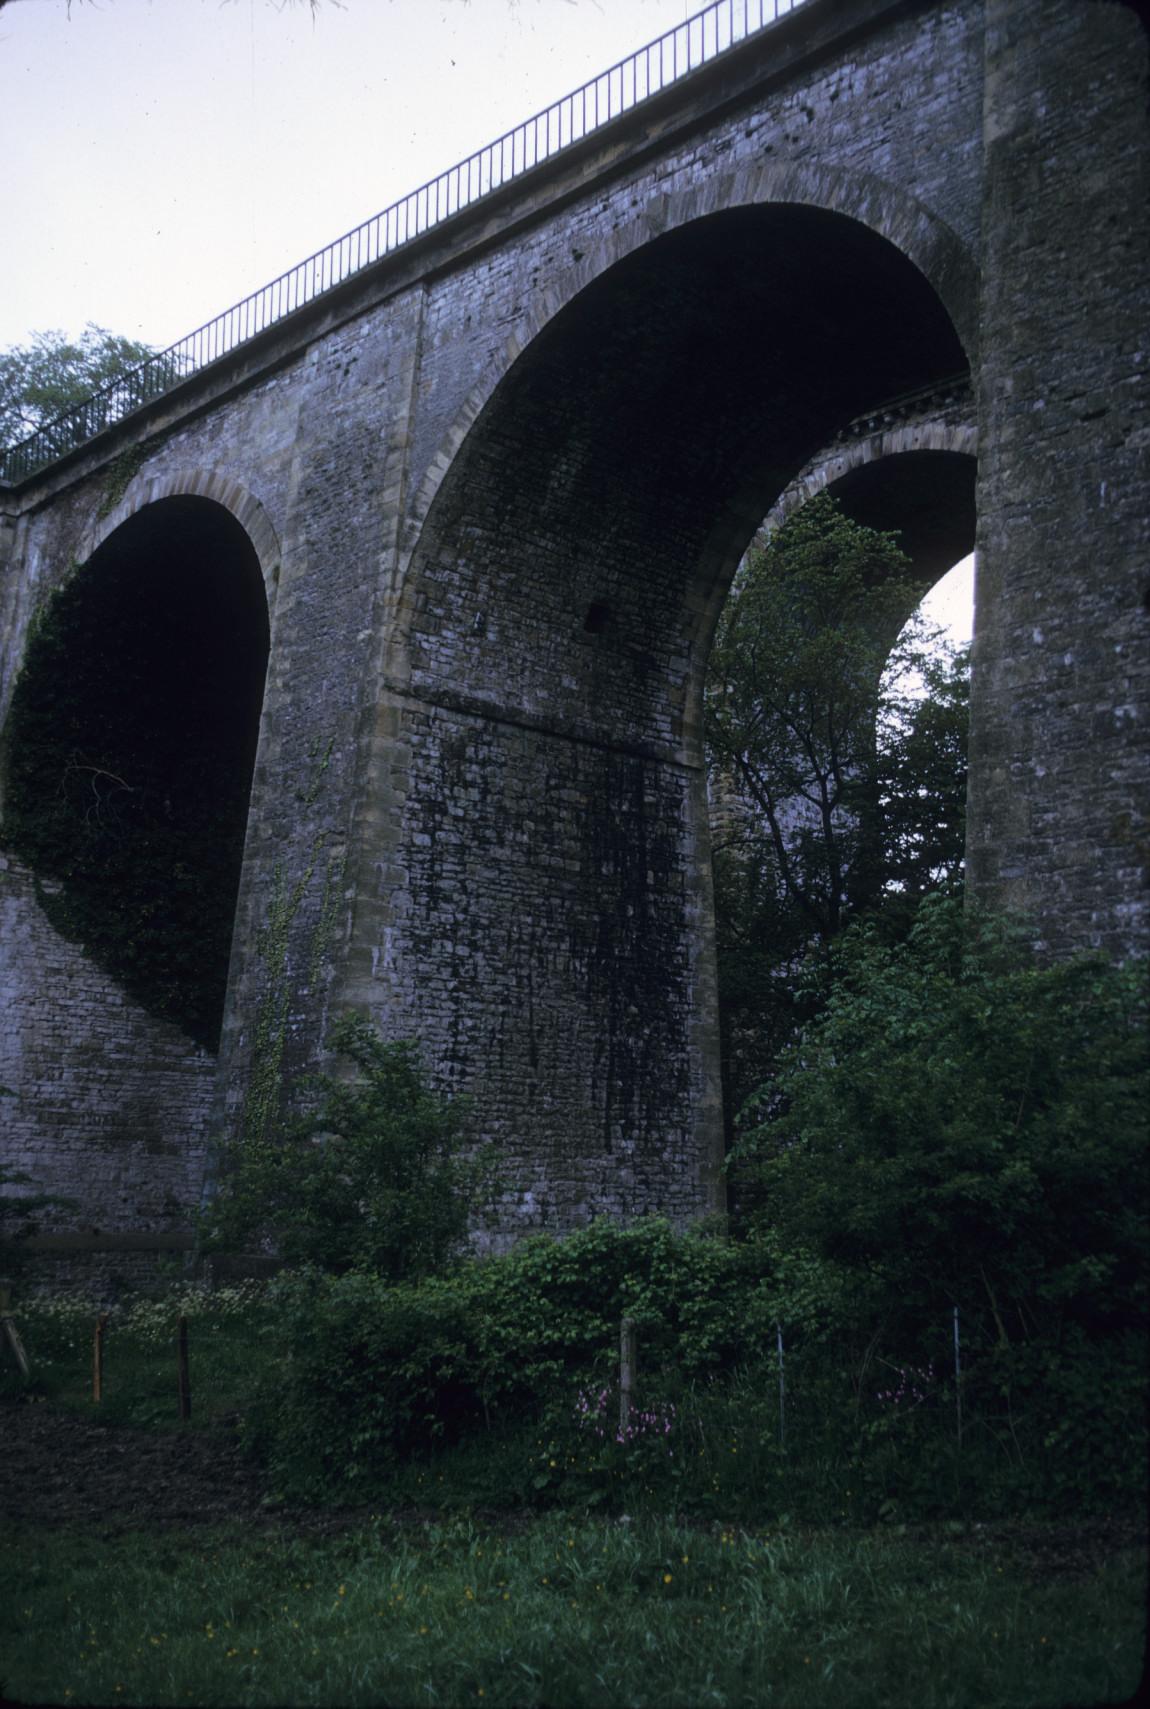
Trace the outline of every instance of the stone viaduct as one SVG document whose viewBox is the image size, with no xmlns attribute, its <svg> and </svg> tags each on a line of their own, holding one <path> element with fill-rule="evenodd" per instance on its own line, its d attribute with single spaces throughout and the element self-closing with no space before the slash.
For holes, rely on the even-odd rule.
<svg viewBox="0 0 1150 1709">
<path fill-rule="evenodd" d="M 284 1091 L 317 1059 L 336 1013 L 364 1011 L 391 1037 L 416 1037 L 440 1085 L 471 1097 L 477 1129 L 501 1148 L 507 1187 L 492 1237 L 659 1209 L 681 1223 L 721 1205 L 721 1120 L 699 694 L 711 629 L 742 550 L 781 495 L 847 480 L 872 521 L 921 527 L 924 574 L 935 575 L 978 538 L 968 869 L 977 895 L 1027 910 L 1045 951 L 1146 951 L 1145 698 L 1150 579 L 1145 368 L 1150 324 L 1147 40 L 1138 10 L 1116 0 L 809 0 L 777 23 L 297 309 L 54 462 L 0 488 L 5 822 L 0 989 L 3 1158 L 78 1203 L 43 1219 L 41 1243 L 63 1272 L 80 1261 L 127 1273 L 184 1244 L 217 1134 L 268 1131 Z M 122 807 L 151 777 L 152 826 L 189 825 L 158 891 L 110 877 L 88 889 L 89 938 L 67 926 L 73 867 L 29 854 L 20 829 L 69 802 L 143 872 L 151 846 Z M 141 983 L 120 973 L 113 948 L 146 935 L 164 971 Z"/>
</svg>

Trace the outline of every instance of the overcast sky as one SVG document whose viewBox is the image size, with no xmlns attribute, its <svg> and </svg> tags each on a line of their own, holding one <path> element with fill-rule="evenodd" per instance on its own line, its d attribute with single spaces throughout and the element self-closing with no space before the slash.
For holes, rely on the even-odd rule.
<svg viewBox="0 0 1150 1709">
<path fill-rule="evenodd" d="M 301 0 L 63 0 L 11 0 L 0 9 L 0 224 L 9 258 L 0 292 L 0 348 L 45 327 L 77 333 L 88 320 L 163 346 L 698 9 L 686 0 L 326 0 L 313 15 Z"/>
<path fill-rule="evenodd" d="M 300 0 L 10 0 L 0 8 L 0 215 L 7 259 L 0 288 L 0 349 L 48 328 L 74 335 L 89 321 L 162 348 L 440 171 L 698 10 L 698 0 L 341 0 L 322 0 L 315 15 Z"/>
</svg>

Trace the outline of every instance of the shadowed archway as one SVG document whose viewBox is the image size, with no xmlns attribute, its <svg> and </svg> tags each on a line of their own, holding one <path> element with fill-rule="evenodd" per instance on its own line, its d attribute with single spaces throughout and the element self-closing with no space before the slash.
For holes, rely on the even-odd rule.
<svg viewBox="0 0 1150 1709">
<path fill-rule="evenodd" d="M 146 504 L 114 529 L 51 602 L 34 636 L 15 693 L 6 746 L 5 832 L 8 843 L 37 876 L 42 903 L 56 928 L 78 943 L 152 1014 L 175 1022 L 197 1043 L 213 1049 L 219 1034 L 269 643 L 268 614 L 259 558 L 246 532 L 228 510 L 212 500 L 185 494 Z"/>
</svg>

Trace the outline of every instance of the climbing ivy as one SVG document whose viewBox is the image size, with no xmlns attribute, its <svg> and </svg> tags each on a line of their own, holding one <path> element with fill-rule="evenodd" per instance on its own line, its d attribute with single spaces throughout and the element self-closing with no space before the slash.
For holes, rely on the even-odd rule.
<svg viewBox="0 0 1150 1709">
<path fill-rule="evenodd" d="M 96 512 L 97 519 L 102 521 L 116 508 L 132 480 L 139 471 L 146 459 L 157 448 L 154 441 L 149 444 L 138 444 L 127 447 L 111 461 L 107 468 L 103 493 Z"/>
</svg>

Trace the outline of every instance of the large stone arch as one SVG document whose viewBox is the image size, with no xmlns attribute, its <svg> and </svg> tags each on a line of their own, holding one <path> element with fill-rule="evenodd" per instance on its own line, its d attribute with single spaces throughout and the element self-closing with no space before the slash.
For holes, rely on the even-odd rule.
<svg viewBox="0 0 1150 1709">
<path fill-rule="evenodd" d="M 152 481 L 138 479 L 83 538 L 69 578 L 57 589 L 30 641 L 5 730 L 5 824 L 9 844 L 36 874 L 51 923 L 155 1018 L 181 1026 L 196 1043 L 210 1048 L 219 1031 L 270 643 L 270 599 L 279 557 L 274 534 L 258 503 L 233 483 L 175 473 Z"/>
<path fill-rule="evenodd" d="M 459 408 L 415 490 L 404 521 L 400 554 L 400 584 L 393 633 L 400 636 L 409 599 L 403 580 L 417 549 L 420 532 L 440 487 L 484 409 L 509 372 L 553 320 L 597 280 L 655 238 L 716 212 L 743 207 L 801 206 L 838 213 L 867 227 L 899 249 L 933 287 L 955 326 L 969 365 L 974 366 L 977 350 L 979 277 L 975 261 L 956 233 L 915 196 L 878 175 L 836 165 L 794 162 L 749 164 L 663 191 L 601 236 L 579 259 L 549 274 L 545 287 L 535 292 L 514 331 L 497 350 Z M 389 669 L 403 671 L 402 652 L 389 651 Z"/>
<path fill-rule="evenodd" d="M 973 274 L 953 234 L 912 200 L 861 174 L 757 167 L 667 193 L 554 281 L 458 415 L 410 506 L 374 744 L 379 785 L 363 811 L 372 851 L 358 902 L 345 993 L 393 1033 L 427 1038 L 443 1081 L 472 1095 L 482 1129 L 505 1149 L 509 1190 L 498 1232 L 568 1225 L 598 1211 L 627 1216 L 661 1209 L 681 1221 L 719 1204 L 722 1137 L 708 840 L 699 715 L 703 669 L 714 619 L 742 550 L 773 500 L 838 429 L 872 403 L 964 369 L 973 343 Z"/>
<path fill-rule="evenodd" d="M 0 1077 L 17 1093 L 5 1112 L 9 1153 L 41 1187 L 68 1195 L 75 1208 L 53 1214 L 54 1231 L 41 1240 L 43 1264 L 63 1276 L 77 1263 L 120 1274 L 151 1268 L 156 1250 L 190 1245 L 189 1214 L 199 1198 L 216 1089 L 215 1037 L 222 1017 L 268 644 L 279 545 L 262 506 L 234 482 L 189 471 L 133 480 L 113 509 L 91 526 L 77 546 L 73 572 L 55 595 L 30 641 L 6 730 L 5 866 L 0 955 L 5 1023 L 0 1051 Z M 79 788 L 85 808 L 81 830 L 69 802 Z M 55 801 L 53 822 L 37 822 L 41 801 Z"/>
</svg>

